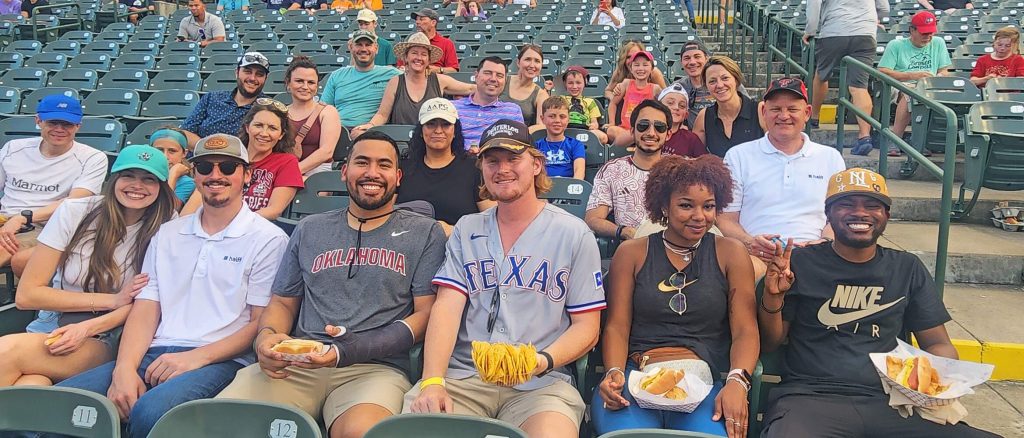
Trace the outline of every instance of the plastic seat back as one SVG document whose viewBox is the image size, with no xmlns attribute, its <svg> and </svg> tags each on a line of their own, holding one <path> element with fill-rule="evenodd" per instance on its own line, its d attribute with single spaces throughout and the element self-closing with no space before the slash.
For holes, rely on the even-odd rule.
<svg viewBox="0 0 1024 438">
<path fill-rule="evenodd" d="M 992 101 L 1009 101 L 1024 102 L 1024 78 L 1018 77 L 1006 77 L 1002 78 L 996 78 L 988 80 L 984 89 L 985 100 Z"/>
<path fill-rule="evenodd" d="M 32 91 L 21 100 L 21 104 L 20 113 L 26 115 L 35 115 L 37 106 L 40 100 L 49 95 L 60 94 L 78 99 L 79 95 L 77 89 L 68 87 L 44 87 Z"/>
<path fill-rule="evenodd" d="M 364 438 L 386 438 L 420 436 L 424 437 L 437 436 L 443 436 L 449 438 L 470 438 L 489 437 L 524 438 L 528 437 L 522 430 L 510 424 L 494 419 L 462 415 L 442 414 L 405 414 L 397 416 L 392 416 L 380 422 L 368 431 Z"/>
<path fill-rule="evenodd" d="M 592 191 L 592 186 L 589 182 L 582 180 L 570 178 L 552 178 L 552 189 L 539 197 L 546 200 L 551 204 L 556 205 L 577 217 L 583 219 L 586 212 L 587 204 L 589 198 Z"/>
<path fill-rule="evenodd" d="M 170 90 L 174 89 L 179 90 L 199 91 L 202 85 L 202 78 L 198 71 L 194 70 L 178 69 L 163 70 L 150 80 L 149 90 Z"/>
<path fill-rule="evenodd" d="M 173 89 L 175 90 L 163 90 L 155 92 L 143 103 L 139 113 L 140 117 L 159 118 L 172 118 L 183 119 L 188 117 L 199 100 L 199 93 L 192 91 Z"/>
<path fill-rule="evenodd" d="M 9 70 L 0 77 L 0 85 L 20 88 L 23 89 L 32 89 L 41 88 L 45 86 L 47 79 L 47 70 L 35 67 L 23 67 Z"/>
<path fill-rule="evenodd" d="M 101 53 L 82 53 L 72 59 L 67 66 L 70 68 L 83 68 L 97 70 L 109 70 L 112 64 L 112 58 L 109 54 Z"/>
<path fill-rule="evenodd" d="M 17 88 L 14 87 L 0 86 L 0 114 L 15 114 L 19 112 L 21 103 L 21 91 Z"/>
<path fill-rule="evenodd" d="M 223 69 L 212 72 L 203 82 L 201 92 L 220 91 L 233 90 L 237 85 L 236 70 L 228 68 L 230 69 Z"/>
<path fill-rule="evenodd" d="M 93 116 L 137 116 L 141 105 L 141 100 L 139 94 L 133 89 L 107 88 L 101 86 L 101 88 L 90 93 L 82 103 L 83 110 L 83 114 Z"/>
<path fill-rule="evenodd" d="M 114 68 L 99 79 L 98 88 L 102 89 L 111 88 L 118 88 L 134 90 L 144 90 L 148 88 L 149 82 L 149 76 L 145 70 L 136 68 Z"/>
<path fill-rule="evenodd" d="M 304 216 L 348 207 L 349 199 L 346 185 L 341 179 L 341 171 L 326 171 L 313 174 L 305 181 L 305 188 L 297 192 L 289 209 L 289 217 L 293 219 L 299 219 Z"/>
<path fill-rule="evenodd" d="M 33 56 L 25 63 L 25 67 L 30 67 L 39 68 L 52 71 L 57 71 L 66 68 L 68 63 L 68 55 L 61 53 L 40 53 Z"/>
<path fill-rule="evenodd" d="M 169 70 L 176 69 L 199 70 L 201 63 L 200 57 L 198 55 L 186 54 L 171 54 L 165 56 L 156 63 L 156 70 Z"/>
<path fill-rule="evenodd" d="M 112 117 L 84 117 L 80 128 L 76 135 L 76 141 L 83 143 L 101 151 L 111 154 L 115 154 L 121 149 L 124 135 L 124 127 L 121 122 Z"/>
<path fill-rule="evenodd" d="M 88 391 L 70 388 L 18 386 L 16 387 L 0 388 L 0 420 L 0 430 L 22 430 L 60 434 L 88 438 L 120 438 L 120 425 L 116 408 L 105 396 Z"/>
</svg>

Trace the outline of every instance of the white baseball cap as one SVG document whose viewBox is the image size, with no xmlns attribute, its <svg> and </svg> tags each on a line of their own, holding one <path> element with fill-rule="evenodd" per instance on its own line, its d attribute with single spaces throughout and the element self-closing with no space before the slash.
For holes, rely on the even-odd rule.
<svg viewBox="0 0 1024 438">
<path fill-rule="evenodd" d="M 357 16 L 357 21 L 374 22 L 378 21 L 377 15 L 371 9 L 365 8 L 360 10 Z"/>
<path fill-rule="evenodd" d="M 434 119 L 441 119 L 454 124 L 458 119 L 458 113 L 455 107 L 449 100 L 442 98 L 432 98 L 423 103 L 420 109 L 418 119 L 420 124 L 425 124 Z"/>
</svg>

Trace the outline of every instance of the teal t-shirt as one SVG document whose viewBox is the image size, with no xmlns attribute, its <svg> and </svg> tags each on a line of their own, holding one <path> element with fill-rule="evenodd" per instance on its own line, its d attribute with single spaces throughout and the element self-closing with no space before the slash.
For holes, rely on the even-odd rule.
<svg viewBox="0 0 1024 438">
<path fill-rule="evenodd" d="M 387 66 L 376 66 L 367 72 L 360 72 L 353 66 L 348 66 L 337 70 L 329 76 L 320 100 L 321 102 L 335 106 L 339 113 L 343 126 L 350 128 L 369 122 L 379 108 L 387 82 L 393 77 L 399 75 L 400 71 L 393 67 Z"/>
<path fill-rule="evenodd" d="M 928 71 L 934 75 L 941 68 L 950 66 L 952 63 L 944 40 L 940 38 L 933 38 L 927 46 L 920 48 L 915 47 L 909 38 L 903 38 L 889 42 L 886 47 L 878 66 L 888 68 L 900 72 Z"/>
<path fill-rule="evenodd" d="M 397 64 L 397 59 L 393 49 L 392 43 L 383 38 L 378 38 L 377 42 L 379 47 L 378 49 L 378 53 L 375 58 L 374 65 L 385 66 L 393 66 Z"/>
<path fill-rule="evenodd" d="M 194 179 L 187 175 L 181 175 L 177 181 L 174 190 L 177 197 L 183 202 L 187 202 L 189 198 L 193 193 L 195 189 Z"/>
</svg>

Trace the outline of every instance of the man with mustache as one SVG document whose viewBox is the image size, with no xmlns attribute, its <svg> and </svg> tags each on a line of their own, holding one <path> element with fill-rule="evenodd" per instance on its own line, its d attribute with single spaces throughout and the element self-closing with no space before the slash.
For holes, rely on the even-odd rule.
<svg viewBox="0 0 1024 438">
<path fill-rule="evenodd" d="M 113 401 L 132 438 L 144 438 L 163 414 L 181 403 L 214 396 L 230 383 L 236 372 L 254 361 L 250 349 L 257 330 L 257 321 L 271 297 L 271 286 L 287 244 L 287 237 L 279 227 L 249 210 L 243 200 L 244 186 L 251 176 L 246 148 L 236 136 L 216 134 L 198 141 L 191 161 L 197 191 L 202 195 L 203 206 L 197 213 L 165 223 L 152 239 L 141 270 L 149 276 L 149 281 L 136 298 L 126 321 L 116 360 L 63 381 L 58 386 L 79 388 L 105 395 Z"/>
<path fill-rule="evenodd" d="M 471 154 L 476 154 L 479 149 L 480 141 L 482 132 L 496 120 L 505 119 L 524 122 L 522 110 L 516 103 L 500 101 L 500 96 L 505 89 L 507 77 L 507 66 L 504 60 L 496 56 L 485 57 L 479 64 L 475 76 L 476 91 L 471 95 L 453 102 L 462 122 L 462 130 L 465 141 L 465 146 Z"/>
<path fill-rule="evenodd" d="M 379 50 L 378 36 L 369 30 L 360 29 L 353 32 L 347 44 L 351 55 L 351 65 L 336 70 L 329 76 L 319 101 L 337 107 L 343 125 L 349 129 L 368 123 L 376 113 L 383 97 L 388 82 L 391 78 L 400 74 L 399 70 L 390 66 L 375 65 L 375 58 Z"/>
<path fill-rule="evenodd" d="M 767 131 L 765 137 L 730 148 L 724 159 L 732 174 L 734 185 L 733 202 L 724 208 L 716 223 L 724 236 L 736 238 L 745 244 L 754 263 L 756 279 L 764 275 L 766 263 L 771 260 L 775 246 L 772 239 L 791 239 L 800 246 L 832 239 L 832 230 L 828 224 L 823 209 L 828 177 L 846 168 L 839 151 L 814 142 L 803 132 L 810 115 L 805 83 L 795 78 L 781 78 L 772 82 L 765 94 L 760 114 Z"/>
<path fill-rule="evenodd" d="M 236 69 L 237 87 L 232 91 L 211 91 L 204 95 L 181 126 L 188 139 L 189 148 L 194 148 L 199 139 L 218 133 L 230 135 L 238 135 L 242 120 L 257 99 L 266 96 L 263 92 L 270 66 L 267 58 L 259 52 L 247 52 L 240 59 Z"/>
<path fill-rule="evenodd" d="M 352 200 L 347 209 L 312 215 L 301 220 L 294 230 L 272 290 L 274 294 L 261 318 L 255 347 L 259 362 L 240 371 L 232 384 L 217 397 L 267 400 L 297 406 L 329 426 L 331 437 L 360 437 L 380 420 L 400 412 L 404 394 L 411 386 L 406 376 L 410 366 L 408 350 L 422 340 L 434 295 L 430 282 L 442 262 L 446 237 L 441 227 L 432 218 L 394 208 L 395 196 L 403 175 L 398 166 L 398 146 L 389 136 L 372 130 L 358 137 L 341 172 Z M 331 346 L 324 354 L 310 354 L 308 362 L 287 361 L 271 347 L 292 337 L 319 341 Z"/>
<path fill-rule="evenodd" d="M 877 245 L 886 227 L 891 203 L 885 179 L 873 171 L 855 167 L 829 176 L 824 209 L 835 235 L 834 242 L 796 248 L 791 237 L 786 246 L 776 241 L 765 279 L 765 290 L 758 314 L 763 351 L 773 351 L 787 338 L 786 360 L 788 373 L 779 387 L 772 391 L 761 437 L 820 437 L 825 436 L 868 437 L 889 436 L 930 438 L 945 437 L 991 437 L 996 435 L 975 429 L 962 422 L 950 426 L 927 420 L 917 412 L 906 418 L 890 405 L 868 353 L 892 351 L 899 337 L 910 331 L 921 348 L 935 355 L 955 359 L 959 357 L 944 326 L 951 319 L 935 289 L 934 279 L 916 255 Z"/>
<path fill-rule="evenodd" d="M 662 155 L 662 148 L 671 135 L 669 130 L 673 123 L 670 109 L 656 100 L 644 100 L 635 108 L 630 117 L 632 133 L 634 138 L 635 149 L 632 155 L 614 159 L 605 164 L 595 176 L 593 190 L 587 206 L 585 220 L 596 235 L 621 240 L 633 239 L 637 228 L 646 218 L 646 210 L 644 206 L 644 189 L 650 169 L 659 161 Z M 614 214 L 614 222 L 607 220 L 608 214 Z"/>
</svg>

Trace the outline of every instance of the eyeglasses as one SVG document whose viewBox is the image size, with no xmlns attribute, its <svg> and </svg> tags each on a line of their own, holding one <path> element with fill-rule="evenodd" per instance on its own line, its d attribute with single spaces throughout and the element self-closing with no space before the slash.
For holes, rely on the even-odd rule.
<svg viewBox="0 0 1024 438">
<path fill-rule="evenodd" d="M 488 333 L 492 333 L 495 325 L 500 307 L 500 298 L 499 300 L 500 290 L 496 287 L 491 301 L 487 325 L 487 329 Z"/>
<path fill-rule="evenodd" d="M 207 161 L 197 161 L 193 163 L 193 167 L 196 171 L 198 173 L 203 176 L 210 175 L 215 167 L 218 168 L 223 175 L 228 176 L 235 174 L 239 167 L 244 167 L 244 164 L 236 161 L 215 162 Z"/>
<path fill-rule="evenodd" d="M 697 281 L 698 279 L 687 281 L 685 272 L 677 271 L 671 275 L 667 281 L 667 285 L 676 289 L 676 293 L 669 299 L 669 306 L 671 310 L 679 315 L 681 315 L 687 311 L 687 298 L 682 290 Z"/>
<path fill-rule="evenodd" d="M 286 113 L 288 112 L 288 107 L 283 103 L 274 99 L 270 98 L 263 97 L 256 100 L 256 104 L 263 106 L 273 107 L 273 108 Z"/>
<path fill-rule="evenodd" d="M 641 119 L 643 120 L 639 120 L 635 126 L 637 132 L 646 132 L 653 126 L 655 130 L 659 133 L 664 133 L 668 131 L 668 126 L 665 122 L 659 121 L 652 121 L 645 119 Z"/>
</svg>

